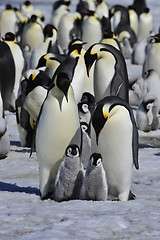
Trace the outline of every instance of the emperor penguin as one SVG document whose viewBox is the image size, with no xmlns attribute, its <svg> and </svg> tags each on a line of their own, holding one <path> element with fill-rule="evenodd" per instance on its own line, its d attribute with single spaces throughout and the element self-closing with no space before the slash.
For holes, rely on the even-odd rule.
<svg viewBox="0 0 160 240">
<path fill-rule="evenodd" d="M 30 52 L 32 52 L 34 48 L 44 41 L 44 38 L 43 29 L 41 25 L 37 20 L 37 16 L 36 15 L 32 15 L 31 17 L 25 25 L 22 32 L 21 45 L 23 49 L 27 44 L 30 48 Z"/>
<path fill-rule="evenodd" d="M 37 126 L 36 137 L 36 150 L 39 163 L 39 183 L 41 195 L 41 199 L 45 199 L 49 197 L 54 191 L 54 185 L 57 172 L 59 166 L 63 159 L 67 146 L 71 144 L 76 144 L 80 148 L 81 138 L 81 133 L 78 112 L 77 104 L 75 100 L 74 93 L 71 84 L 71 80 L 65 72 L 57 73 L 55 80 L 55 86 L 51 86 L 42 107 Z"/>
<path fill-rule="evenodd" d="M 145 61 L 146 55 L 147 47 L 149 43 L 148 42 L 148 38 L 144 38 L 138 42 L 134 45 L 131 57 L 131 63 L 134 64 L 140 65 L 143 66 Z"/>
<path fill-rule="evenodd" d="M 108 18 L 109 16 L 109 8 L 107 3 L 103 0 L 96 0 L 96 10 L 95 10 L 98 17 L 101 18 L 103 17 Z"/>
<path fill-rule="evenodd" d="M 7 4 L 5 10 L 2 11 L 0 15 L 0 29 L 1 37 L 3 38 L 7 32 L 12 32 L 13 34 L 17 34 L 16 33 L 17 28 L 16 30 L 17 19 L 16 14 L 13 7 L 9 4 Z"/>
<path fill-rule="evenodd" d="M 109 44 L 116 48 L 120 51 L 121 51 L 121 47 L 119 42 L 117 38 L 116 38 L 114 34 L 110 29 L 109 31 L 105 31 L 103 32 L 103 36 L 100 42 L 100 43 L 105 44 Z"/>
<path fill-rule="evenodd" d="M 160 125 L 159 115 L 160 107 L 160 102 L 158 98 L 149 92 L 145 94 L 141 100 L 141 101 L 138 106 L 136 113 L 136 120 L 138 129 L 142 131 L 147 132 L 159 129 Z"/>
<path fill-rule="evenodd" d="M 131 4 L 130 6 L 128 6 L 129 17 L 130 21 L 130 25 L 134 32 L 137 37 L 138 33 L 139 23 L 138 15 L 135 9 Z"/>
<path fill-rule="evenodd" d="M 139 22 L 138 35 L 137 40 L 139 41 L 143 39 L 144 38 L 148 37 L 152 34 L 153 34 L 154 29 L 153 18 L 152 14 L 151 13 L 149 8 L 145 8 L 143 12 L 139 15 Z"/>
<path fill-rule="evenodd" d="M 53 14 L 52 12 L 50 23 L 54 25 L 57 30 L 58 28 L 58 26 L 61 19 L 65 14 L 68 14 L 69 10 L 68 6 L 65 5 L 67 4 L 61 4 L 60 6 L 53 10 Z"/>
<path fill-rule="evenodd" d="M 74 144 L 70 144 L 66 149 L 64 158 L 60 165 L 56 176 L 55 185 L 55 200 L 59 202 L 61 201 L 68 200 L 72 200 L 79 199 L 81 187 L 82 187 L 83 178 L 84 174 L 83 171 L 83 167 L 80 158 L 80 150 L 78 146 Z"/>
<path fill-rule="evenodd" d="M 21 83 L 19 91 L 19 95 L 17 99 L 16 100 L 16 116 L 17 126 L 20 138 L 21 146 L 24 146 L 31 147 L 33 134 L 33 130 L 40 111 L 42 105 L 45 98 L 46 98 L 48 86 L 51 84 L 51 80 L 43 71 L 32 69 L 25 71 L 21 79 Z"/>
<path fill-rule="evenodd" d="M 49 52 L 50 52 L 50 48 L 56 43 L 57 39 L 57 31 L 53 25 L 49 24 L 47 24 L 43 30 L 44 34 L 44 38 L 45 40 L 43 42 L 39 43 L 39 45 L 35 47 L 34 51 L 33 49 L 30 59 L 30 61 L 29 68 L 32 69 L 36 68 L 37 65 L 39 60 L 41 57 Z M 58 52 L 58 48 L 57 46 L 57 50 Z"/>
<path fill-rule="evenodd" d="M 26 1 L 22 4 L 21 4 L 20 8 L 21 14 L 29 19 L 31 16 L 34 10 L 34 8 L 33 4 L 29 1 Z"/>
<path fill-rule="evenodd" d="M 58 32 L 57 37 L 59 48 L 60 49 L 61 49 L 60 53 L 65 54 L 67 54 L 68 50 L 68 46 L 70 42 L 74 39 L 79 38 L 81 38 L 81 33 L 80 26 L 79 22 L 81 21 L 81 17 L 80 13 L 76 12 L 72 13 L 70 12 L 66 14 L 61 18 L 61 19 L 58 26 Z"/>
<path fill-rule="evenodd" d="M 4 37 L 3 40 L 9 47 L 12 55 L 13 57 L 15 69 L 15 76 L 14 85 L 13 89 L 12 98 L 14 102 L 13 104 L 13 108 L 15 111 L 15 102 L 18 96 L 18 91 L 20 84 L 20 80 L 23 73 L 25 69 L 25 61 L 23 53 L 19 45 L 16 40 L 15 34 L 11 33 L 12 32 L 7 32 Z"/>
<path fill-rule="evenodd" d="M 103 97 L 112 95 L 113 96 L 118 96 L 128 102 L 128 96 L 129 86 L 127 70 L 125 61 L 123 56 L 121 52 L 114 47 L 108 44 L 104 44 L 99 43 L 92 45 L 86 52 L 84 58 L 85 58 L 85 62 L 88 75 L 93 64 L 95 61 L 94 70 L 94 90 L 95 98 L 96 102 L 103 98 Z"/>
<path fill-rule="evenodd" d="M 90 129 L 90 125 L 85 122 L 80 121 L 82 122 L 80 122 L 82 133 L 81 131 L 82 136 L 81 149 L 81 156 L 80 154 L 81 161 L 83 165 L 83 167 L 86 171 L 87 165 L 88 167 L 89 158 L 91 154 L 91 146 Z"/>
<path fill-rule="evenodd" d="M 1 118 L 0 116 L 0 159 L 2 159 L 6 158 L 8 153 L 9 153 L 10 149 L 10 144 L 8 132 L 7 120 L 5 118 Z"/>
<path fill-rule="evenodd" d="M 134 164 L 137 170 L 139 168 L 138 157 L 138 132 L 132 109 L 128 103 L 122 99 L 116 96 L 108 96 L 99 101 L 96 106 L 92 119 L 91 150 L 92 153 L 96 152 L 100 152 L 102 156 L 103 160 L 103 166 L 105 170 L 107 179 L 108 189 L 108 194 L 111 199 L 117 198 L 121 201 L 127 201 L 130 195 L 130 191 L 132 175 L 132 168 Z"/>
<path fill-rule="evenodd" d="M 145 71 L 146 72 L 151 69 L 155 70 L 155 72 L 156 70 L 160 78 L 160 61 L 159 57 L 160 47 L 160 33 L 159 33 L 155 35 L 150 37 L 150 43 L 148 47 L 147 48 L 145 61 L 143 67 L 143 75 L 145 75 Z"/>
<path fill-rule="evenodd" d="M 102 38 L 102 32 L 101 23 L 96 14 L 94 11 L 88 11 L 86 16 L 83 18 L 82 25 L 82 41 L 87 43 L 84 48 L 86 50 L 92 45 L 95 43 L 99 42 Z"/>
<path fill-rule="evenodd" d="M 144 10 L 145 9 L 147 8 L 146 1 L 147 0 L 134 0 L 132 5 L 131 5 L 135 10 L 137 13 L 139 17 L 140 15 Z"/>
<path fill-rule="evenodd" d="M 102 162 L 102 155 L 99 153 L 94 152 L 90 157 L 88 165 L 85 173 L 84 180 L 82 186 L 80 197 L 81 199 L 86 200 L 101 201 L 105 201 L 107 200 L 108 192 L 108 187 L 106 177 L 106 173 L 103 167 Z"/>
</svg>

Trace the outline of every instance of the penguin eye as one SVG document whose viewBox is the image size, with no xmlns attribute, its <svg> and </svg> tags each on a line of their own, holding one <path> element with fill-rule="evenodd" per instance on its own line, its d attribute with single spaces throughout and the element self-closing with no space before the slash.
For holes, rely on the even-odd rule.
<svg viewBox="0 0 160 240">
<path fill-rule="evenodd" d="M 84 113 L 87 113 L 89 109 L 88 108 L 88 104 L 83 104 L 82 107 L 82 111 L 83 109 Z"/>
<path fill-rule="evenodd" d="M 100 165 L 102 160 L 101 159 L 100 157 L 97 161 L 97 166 L 99 166 Z"/>
</svg>

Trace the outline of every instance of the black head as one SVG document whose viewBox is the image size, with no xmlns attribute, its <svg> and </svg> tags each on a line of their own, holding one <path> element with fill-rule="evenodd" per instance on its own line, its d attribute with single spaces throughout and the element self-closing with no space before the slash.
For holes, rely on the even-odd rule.
<svg viewBox="0 0 160 240">
<path fill-rule="evenodd" d="M 30 19 L 30 22 L 34 22 L 33 23 L 37 21 L 37 16 L 36 15 L 32 15 Z"/>
<path fill-rule="evenodd" d="M 31 3 L 30 1 L 26 1 L 25 0 L 24 5 L 28 6 L 32 4 Z"/>
<path fill-rule="evenodd" d="M 44 35 L 44 38 L 51 37 L 53 36 L 53 30 L 55 29 L 56 31 L 56 29 L 52 24 L 48 24 L 44 27 L 43 31 Z"/>
<path fill-rule="evenodd" d="M 56 78 L 56 82 L 55 80 L 56 84 L 56 86 L 63 92 L 66 98 L 66 99 L 68 103 L 68 91 L 71 81 L 69 77 L 66 73 L 62 72 L 58 73 L 58 74 Z"/>
<path fill-rule="evenodd" d="M 15 39 L 15 34 L 14 34 L 11 32 L 7 32 L 5 35 L 5 36 L 3 40 L 6 41 L 14 41 Z"/>
<path fill-rule="evenodd" d="M 95 60 L 96 62 L 97 58 L 97 53 L 92 53 L 92 47 L 95 45 L 92 45 L 86 52 L 84 56 L 87 73 L 88 77 L 89 75 L 89 73 L 92 66 Z"/>
<path fill-rule="evenodd" d="M 90 157 L 90 163 L 91 165 L 96 167 L 100 166 L 100 165 L 102 161 L 102 155 L 99 153 L 93 153 Z"/>
<path fill-rule="evenodd" d="M 80 152 L 79 148 L 76 144 L 72 144 L 70 145 L 66 148 L 65 155 L 68 157 L 74 158 L 75 157 L 79 157 L 80 156 Z"/>
<path fill-rule="evenodd" d="M 71 41 L 68 47 L 68 54 L 69 54 L 74 51 L 77 50 L 78 54 L 81 54 L 81 51 L 85 43 L 86 45 L 86 42 L 83 42 L 79 39 L 75 39 Z"/>
</svg>

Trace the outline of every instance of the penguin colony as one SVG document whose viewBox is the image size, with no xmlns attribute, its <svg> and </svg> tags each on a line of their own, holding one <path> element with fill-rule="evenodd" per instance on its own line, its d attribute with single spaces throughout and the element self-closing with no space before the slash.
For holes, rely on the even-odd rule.
<svg viewBox="0 0 160 240">
<path fill-rule="evenodd" d="M 114 200 L 127 201 L 136 197 L 131 191 L 132 167 L 139 169 L 138 156 L 138 131 L 150 131 L 159 129 L 160 125 L 159 119 L 160 105 L 160 61 L 159 57 L 160 45 L 160 33 L 154 33 L 153 18 L 145 0 L 134 0 L 131 6 L 116 5 L 110 6 L 103 0 L 79 0 L 75 12 L 70 12 L 71 0 L 60 0 L 54 2 L 50 22 L 46 23 L 44 14 L 29 1 L 24 2 L 19 9 L 7 4 L 0 15 L 0 112 L 0 158 L 5 158 L 9 151 L 9 141 L 5 111 L 15 112 L 20 139 L 22 146 L 31 148 L 31 152 L 36 151 L 39 164 L 39 186 L 42 200 L 50 198 L 59 201 L 77 199 L 101 201 Z M 133 76 L 129 69 L 131 69 L 138 74 Z M 136 110 L 136 115 L 133 114 L 133 105 Z"/>
</svg>

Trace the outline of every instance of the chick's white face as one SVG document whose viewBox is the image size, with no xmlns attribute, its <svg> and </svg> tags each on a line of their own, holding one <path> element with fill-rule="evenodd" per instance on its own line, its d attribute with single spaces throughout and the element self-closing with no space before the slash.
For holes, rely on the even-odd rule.
<svg viewBox="0 0 160 240">
<path fill-rule="evenodd" d="M 73 158 L 80 156 L 79 155 L 79 151 L 78 147 L 68 147 L 66 152 L 66 156 Z"/>
<path fill-rule="evenodd" d="M 102 158 L 95 159 L 94 157 L 91 157 L 90 161 L 92 166 L 98 167 L 99 165 L 100 167 L 101 161 L 102 163 Z"/>
</svg>

